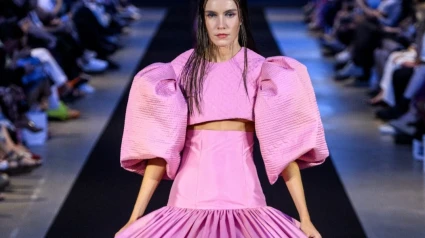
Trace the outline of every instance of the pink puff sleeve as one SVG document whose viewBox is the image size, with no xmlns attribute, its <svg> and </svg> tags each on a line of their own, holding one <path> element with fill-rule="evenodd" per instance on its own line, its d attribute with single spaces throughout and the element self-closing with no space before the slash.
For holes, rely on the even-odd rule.
<svg viewBox="0 0 425 238">
<path fill-rule="evenodd" d="M 143 175 L 146 167 L 146 163 L 148 159 L 157 158 L 163 158 L 167 163 L 164 179 L 174 179 L 176 175 L 180 162 L 180 153 L 184 145 L 187 123 L 187 105 L 183 95 L 176 81 L 176 76 L 171 64 L 157 63 L 145 68 L 136 75 L 132 84 L 130 91 L 126 112 L 120 159 L 121 166 L 127 170 L 138 173 Z"/>
<path fill-rule="evenodd" d="M 309 75 L 305 66 L 296 60 L 286 57 L 275 57 L 267 58 L 263 65 L 259 80 L 257 97 L 254 109 L 256 133 L 259 140 L 261 153 L 264 161 L 267 174 L 270 183 L 274 184 L 282 172 L 290 162 L 296 161 L 301 169 L 317 165 L 323 163 L 329 154 L 325 138 L 324 131 L 314 92 Z"/>
</svg>

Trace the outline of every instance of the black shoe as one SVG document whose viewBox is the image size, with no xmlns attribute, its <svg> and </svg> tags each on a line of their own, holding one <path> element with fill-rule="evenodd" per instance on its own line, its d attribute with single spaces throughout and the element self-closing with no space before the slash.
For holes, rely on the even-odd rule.
<svg viewBox="0 0 425 238">
<path fill-rule="evenodd" d="M 336 73 L 334 76 L 334 80 L 337 81 L 342 81 L 352 78 L 352 77 L 348 75 L 344 75 Z"/>
<path fill-rule="evenodd" d="M 37 127 L 35 123 L 33 121 L 29 120 L 26 120 L 15 123 L 15 124 L 17 128 L 23 128 L 27 129 L 32 132 L 35 133 L 39 132 L 43 130 L 43 128 Z"/>
<path fill-rule="evenodd" d="M 116 70 L 120 68 L 120 66 L 116 63 L 110 60 L 106 60 L 108 61 L 108 69 L 112 70 Z"/>
<path fill-rule="evenodd" d="M 366 94 L 368 96 L 372 98 L 378 95 L 381 91 L 381 89 L 377 88 L 379 89 L 372 89 L 367 91 Z"/>
<path fill-rule="evenodd" d="M 373 107 L 381 107 L 388 108 L 389 106 L 386 102 L 382 101 L 380 101 L 376 103 L 370 103 L 369 101 L 369 105 Z"/>
<path fill-rule="evenodd" d="M 396 107 L 390 107 L 390 108 L 378 110 L 376 113 L 376 117 L 382 120 L 387 121 L 397 119 L 401 117 L 405 112 L 404 112 L 400 110 Z"/>
<path fill-rule="evenodd" d="M 334 68 L 336 71 L 343 69 L 347 64 L 349 62 L 341 62 L 339 63 L 335 63 Z"/>
<path fill-rule="evenodd" d="M 413 140 L 413 136 L 404 133 L 398 132 L 393 136 L 394 143 L 400 145 L 411 145 Z"/>
<path fill-rule="evenodd" d="M 4 191 L 4 189 L 8 187 L 10 183 L 9 177 L 5 174 L 0 174 L 0 191 Z"/>
</svg>

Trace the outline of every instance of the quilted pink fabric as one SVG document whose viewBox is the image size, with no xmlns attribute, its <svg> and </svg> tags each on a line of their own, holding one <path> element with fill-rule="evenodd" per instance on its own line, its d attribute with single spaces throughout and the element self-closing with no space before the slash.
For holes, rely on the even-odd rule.
<svg viewBox="0 0 425 238">
<path fill-rule="evenodd" d="M 204 82 L 202 109 L 202 114 L 187 115 L 187 105 L 180 88 L 179 76 L 182 68 L 193 50 L 187 51 L 168 64 L 156 64 L 149 66 L 137 74 L 133 83 L 130 94 L 127 108 L 121 155 L 121 164 L 126 169 L 143 174 L 146 164 L 145 160 L 157 157 L 167 160 L 167 173 L 165 178 L 174 179 L 180 162 L 180 153 L 183 148 L 187 125 L 209 121 L 239 118 L 255 121 L 256 133 L 260 142 L 261 151 L 270 183 L 275 183 L 283 170 L 291 161 L 297 161 L 302 169 L 323 163 L 329 154 L 313 88 L 306 67 L 297 61 L 288 57 L 274 57 L 266 59 L 252 51 L 248 50 L 248 96 L 245 91 L 242 80 L 242 73 L 244 62 L 243 49 L 227 62 L 211 63 L 209 72 Z"/>
<path fill-rule="evenodd" d="M 184 146 L 187 123 L 187 105 L 181 91 L 176 82 L 176 76 L 172 67 L 170 64 L 157 63 L 147 67 L 141 71 L 135 76 L 130 92 L 127 106 L 123 136 L 121 148 L 121 166 L 126 169 L 143 175 L 146 165 L 146 159 L 150 159 L 158 157 L 165 159 L 167 163 L 165 179 L 174 179 L 180 162 L 180 153 Z"/>
<path fill-rule="evenodd" d="M 255 114 L 255 128 L 260 144 L 260 148 L 270 184 L 274 184 L 286 166 L 293 161 L 297 161 L 301 169 L 321 164 L 325 161 L 329 154 L 327 145 L 325 139 L 324 132 L 314 92 L 309 75 L 305 66 L 297 61 L 288 57 L 270 57 L 264 62 L 259 80 L 259 88 L 256 103 L 254 108 Z"/>
</svg>

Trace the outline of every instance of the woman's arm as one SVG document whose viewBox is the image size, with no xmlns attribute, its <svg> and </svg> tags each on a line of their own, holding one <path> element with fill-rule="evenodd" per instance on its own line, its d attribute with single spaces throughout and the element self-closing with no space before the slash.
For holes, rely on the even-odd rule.
<svg viewBox="0 0 425 238">
<path fill-rule="evenodd" d="M 148 204 L 153 194 L 161 180 L 165 172 L 166 168 L 165 169 L 166 164 L 165 160 L 159 158 L 149 159 L 145 171 L 144 176 L 142 182 L 136 202 L 129 220 L 116 234 L 116 235 L 125 229 L 143 215 Z"/>
<path fill-rule="evenodd" d="M 299 214 L 300 218 L 301 221 L 306 220 L 310 220 L 310 218 L 307 207 L 304 192 L 303 186 L 301 178 L 300 170 L 297 163 L 295 162 L 291 162 L 285 169 L 282 173 L 282 176 L 287 186 Z"/>
<path fill-rule="evenodd" d="M 309 213 L 307 208 L 301 176 L 300 170 L 298 164 L 295 162 L 291 162 L 284 170 L 282 173 L 282 176 L 287 186 L 299 214 L 301 223 L 301 230 L 309 237 L 320 238 L 321 236 L 311 222 Z"/>
<path fill-rule="evenodd" d="M 165 172 L 165 168 L 166 164 L 165 160 L 159 158 L 155 158 L 149 160 L 144 174 L 139 192 L 132 214 L 131 214 L 129 222 L 135 221 L 141 216 L 142 216 L 153 194 L 161 180 Z"/>
</svg>

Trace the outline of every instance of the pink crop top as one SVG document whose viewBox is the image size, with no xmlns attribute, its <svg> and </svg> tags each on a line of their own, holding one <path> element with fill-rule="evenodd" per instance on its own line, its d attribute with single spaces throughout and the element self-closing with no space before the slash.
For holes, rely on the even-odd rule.
<svg viewBox="0 0 425 238">
<path fill-rule="evenodd" d="M 242 78 L 244 59 L 243 49 L 227 62 L 212 63 L 204 82 L 202 98 L 202 114 L 188 115 L 187 105 L 181 89 L 179 75 L 193 50 L 186 51 L 169 63 L 155 63 L 143 69 L 136 75 L 132 84 L 128 101 L 121 150 L 121 166 L 130 171 L 144 174 L 146 160 L 159 157 L 167 161 L 165 179 L 174 179 L 180 163 L 180 154 L 184 145 L 187 126 L 203 122 L 238 118 L 254 121 L 256 134 L 260 143 L 260 148 L 269 180 L 271 184 L 275 183 L 281 173 L 291 161 L 297 161 L 301 169 L 322 164 L 329 154 L 314 91 L 306 67 L 292 58 L 280 56 L 265 58 L 248 49 L 248 69 L 247 78 L 248 96 L 245 90 Z"/>
</svg>

